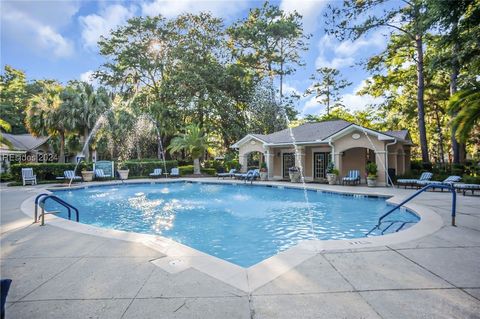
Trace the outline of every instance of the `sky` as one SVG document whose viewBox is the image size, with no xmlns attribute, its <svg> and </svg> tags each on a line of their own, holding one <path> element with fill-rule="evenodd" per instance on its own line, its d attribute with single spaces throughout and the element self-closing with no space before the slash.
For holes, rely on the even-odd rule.
<svg viewBox="0 0 480 319">
<path fill-rule="evenodd" d="M 91 81 L 89 75 L 104 62 L 104 58 L 98 54 L 97 41 L 101 35 L 107 35 L 110 30 L 122 25 L 130 18 L 137 16 L 153 16 L 161 14 L 170 19 L 185 12 L 196 13 L 203 11 L 209 11 L 215 15 L 224 19 L 226 26 L 247 16 L 250 8 L 261 7 L 264 1 L 240 0 L 147 0 L 127 1 L 105 0 L 2 0 L 0 4 L 1 28 L 1 66 L 9 65 L 26 72 L 28 79 L 55 79 L 65 84 L 68 80 L 77 79 Z M 354 84 L 342 91 L 344 105 L 352 111 L 364 109 L 367 105 L 381 101 L 370 96 L 359 96 L 355 94 L 361 87 L 364 81 L 370 76 L 359 63 L 369 57 L 382 51 L 385 47 L 387 41 L 381 31 L 374 31 L 355 41 L 346 41 L 340 42 L 333 37 L 325 34 L 324 29 L 323 14 L 329 2 L 339 0 L 277 0 L 270 3 L 278 5 L 285 11 L 295 10 L 303 16 L 304 31 L 312 35 L 309 41 L 309 50 L 302 55 L 306 66 L 298 67 L 296 73 L 286 77 L 284 87 L 286 91 L 294 91 L 301 94 L 311 85 L 310 75 L 319 67 L 331 67 L 339 69 L 344 77 Z M 315 101 L 315 97 L 302 97 L 297 107 L 301 117 L 310 114 L 317 115 L 325 113 L 325 108 Z"/>
</svg>

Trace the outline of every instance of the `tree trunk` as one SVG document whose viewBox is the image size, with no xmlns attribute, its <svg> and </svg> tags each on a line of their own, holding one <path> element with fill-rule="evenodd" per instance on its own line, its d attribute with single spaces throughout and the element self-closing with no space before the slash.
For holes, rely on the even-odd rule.
<svg viewBox="0 0 480 319">
<path fill-rule="evenodd" d="M 458 42 L 453 45 L 452 51 L 452 68 L 450 76 L 450 96 L 452 96 L 457 92 L 459 69 L 460 69 L 458 57 L 459 46 Z M 462 155 L 466 153 L 464 144 L 458 142 L 455 136 L 455 132 L 452 127 L 451 135 L 451 139 L 453 158 L 453 163 L 458 164 L 464 162 L 465 158 Z M 457 27 L 455 25 L 451 33 L 456 32 Z M 452 116 L 453 117 L 457 116 L 455 112 Z"/>
<path fill-rule="evenodd" d="M 89 139 L 88 141 L 89 135 L 89 130 L 86 126 L 84 129 L 84 154 L 85 161 L 87 161 L 88 162 L 90 157 L 89 146 Z"/>
<path fill-rule="evenodd" d="M 193 163 L 194 161 L 194 174 L 197 175 L 201 174 L 200 167 L 200 159 L 198 158 L 194 158 Z"/>
<path fill-rule="evenodd" d="M 444 139 L 442 131 L 442 127 L 441 125 L 439 112 L 437 107 L 435 107 L 435 117 L 437 126 L 437 130 L 439 135 L 439 150 L 440 160 L 443 165 L 445 163 L 444 154 Z"/>
<path fill-rule="evenodd" d="M 423 41 L 421 35 L 416 35 L 417 66 L 417 98 L 418 118 L 418 122 L 420 142 L 422 158 L 422 163 L 428 163 L 430 162 L 429 158 L 428 147 L 426 132 L 425 118 L 424 95 L 424 73 L 423 50 Z"/>
<path fill-rule="evenodd" d="M 65 163 L 65 134 L 64 132 L 60 132 L 60 145 L 59 156 L 58 163 Z"/>
<path fill-rule="evenodd" d="M 161 136 L 157 136 L 157 157 L 159 160 L 163 160 L 164 159 L 163 148 Z"/>
</svg>

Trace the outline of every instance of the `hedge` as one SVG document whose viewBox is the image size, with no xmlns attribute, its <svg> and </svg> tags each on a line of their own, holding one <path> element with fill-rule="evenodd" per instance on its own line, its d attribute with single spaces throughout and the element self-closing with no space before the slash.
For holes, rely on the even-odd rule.
<svg viewBox="0 0 480 319">
<path fill-rule="evenodd" d="M 22 168 L 32 168 L 38 180 L 54 180 L 58 177 L 63 177 L 64 171 L 69 170 L 74 170 L 76 165 L 77 164 L 71 163 L 24 163 L 20 164 L 12 164 L 10 168 L 11 175 L 15 181 L 22 181 L 22 177 L 21 172 Z M 81 169 L 89 165 L 83 162 L 79 164 L 76 174 L 80 174 Z"/>
<path fill-rule="evenodd" d="M 187 165 L 185 166 L 179 166 L 179 171 L 181 176 L 188 175 L 192 175 L 194 172 L 194 166 L 192 165 Z M 209 175 L 213 175 L 212 176 L 216 174 L 216 170 L 213 168 L 201 168 L 201 173 Z"/>
<path fill-rule="evenodd" d="M 177 161 L 173 160 L 166 160 L 165 162 L 158 160 L 150 160 L 144 161 L 135 160 L 131 161 L 120 162 L 117 166 L 124 168 L 129 168 L 129 175 L 138 177 L 142 176 L 147 177 L 153 172 L 155 168 L 161 168 L 163 174 L 166 166 L 167 171 L 170 172 L 171 168 L 177 167 L 178 165 Z"/>
</svg>

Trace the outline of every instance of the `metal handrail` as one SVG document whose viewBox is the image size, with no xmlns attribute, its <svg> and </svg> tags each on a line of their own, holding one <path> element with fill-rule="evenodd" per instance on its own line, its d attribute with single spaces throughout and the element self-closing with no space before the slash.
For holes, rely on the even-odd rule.
<svg viewBox="0 0 480 319">
<path fill-rule="evenodd" d="M 44 225 L 44 221 L 45 209 L 44 210 L 45 201 L 48 199 L 55 201 L 68 209 L 68 218 L 70 221 L 71 217 L 71 212 L 72 208 L 75 211 L 76 215 L 76 221 L 79 222 L 79 210 L 74 206 L 66 202 L 58 197 L 54 195 L 44 193 L 39 195 L 38 195 L 35 200 L 35 211 L 34 222 L 35 224 L 38 220 L 38 207 L 39 205 L 42 209 L 42 214 L 41 212 L 42 221 L 41 225 Z"/>
<path fill-rule="evenodd" d="M 365 236 L 367 236 L 376 229 L 380 229 L 380 225 L 382 224 L 384 218 L 386 217 L 402 206 L 406 203 L 410 201 L 425 191 L 431 188 L 436 188 L 447 189 L 451 191 L 452 195 L 452 202 L 451 221 L 451 225 L 455 227 L 456 209 L 456 193 L 454 188 L 452 184 L 428 184 L 410 196 L 399 204 L 395 206 L 387 212 L 380 217 L 375 227 L 370 230 Z M 399 227 L 396 231 L 397 232 L 405 226 L 406 222 Z M 383 233 L 386 229 L 383 229 L 382 235 Z M 389 225 L 388 229 L 392 225 Z"/>
</svg>

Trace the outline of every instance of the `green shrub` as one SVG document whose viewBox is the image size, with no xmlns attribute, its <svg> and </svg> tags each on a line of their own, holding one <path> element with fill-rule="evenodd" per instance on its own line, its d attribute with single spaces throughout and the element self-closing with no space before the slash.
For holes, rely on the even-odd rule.
<svg viewBox="0 0 480 319">
<path fill-rule="evenodd" d="M 224 161 L 222 160 L 207 160 L 209 161 L 204 161 L 203 166 L 203 167 L 208 169 L 212 168 L 216 171 L 224 170 Z"/>
<path fill-rule="evenodd" d="M 216 175 L 217 170 L 214 168 L 203 168 L 202 170 L 201 168 L 201 173 L 214 176 L 215 175 Z"/>
<path fill-rule="evenodd" d="M 462 181 L 463 183 L 472 184 L 480 184 L 480 176 L 469 176 L 466 175 L 462 176 Z"/>
<path fill-rule="evenodd" d="M 193 175 L 194 173 L 194 166 L 192 165 L 187 165 L 185 166 L 179 166 L 179 172 L 181 176 L 189 175 Z M 202 174 L 211 175 L 215 175 L 216 173 L 216 169 L 214 168 L 201 168 L 201 172 Z"/>
<path fill-rule="evenodd" d="M 179 172 L 181 176 L 188 175 L 192 175 L 194 171 L 194 169 L 193 165 L 186 165 L 184 166 L 179 166 Z"/>
<path fill-rule="evenodd" d="M 37 177 L 37 180 L 54 180 L 58 177 L 63 177 L 66 170 L 74 170 L 76 165 L 77 164 L 71 163 L 23 163 L 19 164 L 12 164 L 10 169 L 12 177 L 15 181 L 22 182 L 21 168 L 32 168 L 34 173 Z M 88 165 L 82 162 L 78 166 L 76 174 L 80 174 L 81 169 L 86 165 Z"/>
<path fill-rule="evenodd" d="M 116 164 L 124 168 L 129 169 L 129 175 L 138 177 L 142 176 L 146 177 L 153 172 L 155 168 L 161 168 L 163 174 L 166 166 L 167 171 L 170 172 L 171 168 L 177 167 L 178 165 L 177 161 L 173 160 L 168 160 L 164 162 L 160 160 L 149 160 L 145 161 L 135 160 L 131 161 L 126 161 Z"/>
<path fill-rule="evenodd" d="M 376 178 L 377 176 L 377 170 L 378 172 L 377 164 L 373 162 L 369 162 L 371 163 L 367 163 L 366 168 L 367 173 L 369 178 Z"/>
<path fill-rule="evenodd" d="M 13 176 L 9 173 L 4 172 L 6 173 L 1 173 L 0 176 L 0 180 L 1 182 L 5 182 L 12 181 L 13 180 Z"/>
<path fill-rule="evenodd" d="M 240 165 L 239 161 L 234 159 L 235 160 L 226 161 L 225 160 L 224 165 L 226 169 L 226 171 L 230 171 L 232 169 L 240 170 L 241 169 L 241 165 Z"/>
</svg>

